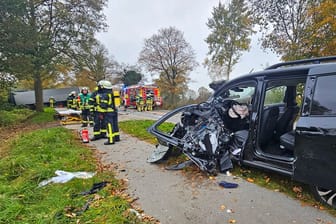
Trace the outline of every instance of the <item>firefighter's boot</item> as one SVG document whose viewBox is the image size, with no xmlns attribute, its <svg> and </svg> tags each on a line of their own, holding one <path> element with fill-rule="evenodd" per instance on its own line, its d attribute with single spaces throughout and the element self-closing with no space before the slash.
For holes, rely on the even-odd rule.
<svg viewBox="0 0 336 224">
<path fill-rule="evenodd" d="M 120 141 L 120 137 L 121 136 L 118 135 L 114 136 L 113 140 L 114 138 L 114 142 L 119 142 Z"/>
<path fill-rule="evenodd" d="M 113 142 L 107 141 L 103 143 L 105 144 L 103 145 L 110 145 L 114 144 L 114 140 Z"/>
<path fill-rule="evenodd" d="M 100 135 L 96 135 L 94 136 L 89 140 L 94 141 L 101 139 L 103 137 Z"/>
</svg>

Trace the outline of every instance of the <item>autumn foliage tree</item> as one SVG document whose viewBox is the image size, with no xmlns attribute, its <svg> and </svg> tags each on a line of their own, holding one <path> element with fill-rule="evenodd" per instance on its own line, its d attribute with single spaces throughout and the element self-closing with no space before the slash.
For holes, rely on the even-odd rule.
<svg viewBox="0 0 336 224">
<path fill-rule="evenodd" d="M 162 95 L 166 94 L 168 103 L 176 106 L 177 99 L 186 88 L 189 80 L 188 73 L 194 69 L 197 64 L 195 58 L 195 54 L 190 44 L 185 40 L 182 32 L 172 26 L 168 28 L 159 29 L 158 33 L 147 39 L 145 39 L 144 46 L 140 53 L 138 61 L 142 65 L 150 72 L 158 74 L 159 76 L 156 80 L 156 82 L 161 89 Z"/>
<path fill-rule="evenodd" d="M 90 43 L 83 43 L 77 53 L 74 55 L 76 68 L 75 70 L 76 72 L 75 79 L 76 85 L 81 86 L 88 86 L 92 89 L 96 85 L 99 80 L 106 79 L 112 81 L 114 72 L 117 67 L 118 67 L 118 63 L 111 57 L 109 55 L 108 51 L 105 46 L 95 40 L 94 42 Z"/>
<path fill-rule="evenodd" d="M 308 46 L 304 50 L 304 56 L 308 57 L 327 56 L 331 55 L 335 55 L 336 49 L 336 1 L 332 0 L 325 0 L 317 5 L 313 5 L 309 8 L 308 13 L 308 17 L 311 18 L 311 23 L 307 26 L 306 33 L 307 33 L 306 37 L 303 41 L 305 46 Z"/>
<path fill-rule="evenodd" d="M 258 20 L 263 33 L 262 42 L 262 47 L 271 49 L 281 57 L 285 61 L 320 56 L 333 55 L 336 47 L 335 41 L 336 22 L 335 18 L 336 14 L 336 2 L 332 0 L 293 0 L 289 1 L 279 0 L 250 0 L 251 8 Z"/>
<path fill-rule="evenodd" d="M 0 61 L 3 65 L 2 67 L 4 71 L 14 75 L 19 79 L 30 79 L 34 81 L 34 85 L 36 106 L 36 110 L 42 111 L 43 103 L 42 94 L 43 84 L 43 80 L 49 78 L 55 74 L 54 72 L 59 64 L 68 63 L 73 59 L 69 56 L 74 54 L 81 42 L 91 41 L 94 37 L 95 33 L 104 29 L 105 25 L 102 10 L 106 3 L 106 0 L 98 0 L 94 1 L 88 0 L 46 0 L 42 1 L 32 0 L 0 0 Z"/>
<path fill-rule="evenodd" d="M 213 8 L 212 17 L 208 20 L 207 25 L 211 32 L 205 40 L 208 45 L 208 57 L 205 62 L 211 77 L 214 80 L 222 78 L 228 80 L 229 76 L 233 69 L 234 65 L 238 63 L 243 51 L 249 50 L 251 41 L 250 37 L 253 32 L 253 20 L 247 7 L 244 0 L 232 0 L 227 7 L 219 1 L 218 6 Z"/>
</svg>

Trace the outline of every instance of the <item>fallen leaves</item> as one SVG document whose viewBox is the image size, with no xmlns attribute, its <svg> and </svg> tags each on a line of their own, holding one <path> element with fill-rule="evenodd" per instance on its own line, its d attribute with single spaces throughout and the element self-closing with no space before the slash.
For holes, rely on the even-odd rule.
<svg viewBox="0 0 336 224">
<path fill-rule="evenodd" d="M 292 192 L 298 193 L 302 193 L 302 187 L 294 186 L 292 190 L 294 191 Z"/>
<path fill-rule="evenodd" d="M 229 213 L 234 213 L 234 210 L 230 209 L 227 209 L 226 212 Z"/>
<path fill-rule="evenodd" d="M 212 180 L 216 180 L 216 177 L 214 176 L 209 176 L 209 179 Z"/>
<path fill-rule="evenodd" d="M 294 186 L 292 190 L 293 190 L 294 193 L 296 193 L 296 197 L 298 198 L 302 198 L 303 196 L 302 191 L 303 193 L 302 187 L 298 186 Z"/>
<path fill-rule="evenodd" d="M 254 179 L 251 178 L 247 178 L 246 180 L 251 183 L 254 183 Z"/>
</svg>

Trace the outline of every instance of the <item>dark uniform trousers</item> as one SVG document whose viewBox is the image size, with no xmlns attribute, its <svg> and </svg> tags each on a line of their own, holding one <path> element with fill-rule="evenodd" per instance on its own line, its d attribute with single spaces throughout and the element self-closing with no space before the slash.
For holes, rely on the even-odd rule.
<svg viewBox="0 0 336 224">
<path fill-rule="evenodd" d="M 94 125 L 93 126 L 93 135 L 94 135 L 92 140 L 96 140 L 101 138 L 106 137 L 106 125 L 105 112 L 100 109 L 102 108 L 99 108 L 100 102 L 100 97 L 102 94 L 103 93 L 101 89 L 100 91 L 94 91 L 91 95 L 91 97 L 89 101 L 90 109 L 90 113 L 93 114 Z"/>
<path fill-rule="evenodd" d="M 96 112 L 98 111 L 94 112 L 94 123 L 93 130 L 94 138 L 101 138 L 106 137 L 106 131 L 107 133 L 106 126 L 107 128 L 106 117 L 106 113 L 102 112 Z"/>
<path fill-rule="evenodd" d="M 90 109 L 83 109 L 81 110 L 82 120 L 82 124 L 87 126 L 88 124 L 92 124 L 90 113 Z"/>
<path fill-rule="evenodd" d="M 106 118 L 108 137 L 108 143 L 112 144 L 117 141 L 120 141 L 120 137 L 118 125 L 118 116 L 117 111 L 112 111 L 114 112 L 106 112 Z"/>
</svg>

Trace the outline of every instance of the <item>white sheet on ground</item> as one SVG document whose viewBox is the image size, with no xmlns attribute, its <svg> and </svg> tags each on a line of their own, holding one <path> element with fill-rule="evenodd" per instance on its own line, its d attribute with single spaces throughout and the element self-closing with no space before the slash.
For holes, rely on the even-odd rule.
<svg viewBox="0 0 336 224">
<path fill-rule="evenodd" d="M 85 179 L 91 178 L 96 174 L 92 172 L 69 172 L 60 170 L 56 170 L 58 171 L 55 171 L 56 177 L 53 177 L 47 180 L 45 180 L 39 183 L 38 187 L 41 187 L 46 185 L 50 183 L 64 183 L 74 178 L 78 178 Z"/>
</svg>

